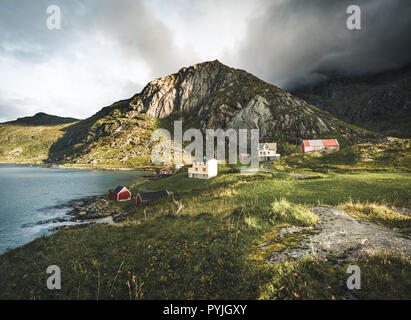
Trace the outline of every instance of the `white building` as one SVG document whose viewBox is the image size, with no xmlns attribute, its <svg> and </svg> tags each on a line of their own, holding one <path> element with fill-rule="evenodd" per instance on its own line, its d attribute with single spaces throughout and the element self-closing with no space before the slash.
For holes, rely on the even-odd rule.
<svg viewBox="0 0 411 320">
<path fill-rule="evenodd" d="M 218 163 L 216 159 L 211 159 L 207 161 L 193 161 L 192 165 L 188 169 L 188 177 L 190 178 L 209 179 L 218 175 Z"/>
<path fill-rule="evenodd" d="M 277 144 L 275 143 L 259 143 L 259 150 L 258 148 L 259 160 L 261 161 L 265 161 L 274 160 L 280 157 L 279 153 L 278 155 L 277 152 Z"/>
</svg>

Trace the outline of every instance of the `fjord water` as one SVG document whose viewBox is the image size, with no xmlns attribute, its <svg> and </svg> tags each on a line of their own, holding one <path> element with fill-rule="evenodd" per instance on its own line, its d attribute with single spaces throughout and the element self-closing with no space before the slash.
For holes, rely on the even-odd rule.
<svg viewBox="0 0 411 320">
<path fill-rule="evenodd" d="M 65 208 L 53 208 L 53 206 L 66 203 L 71 200 L 101 194 L 120 185 L 128 186 L 136 182 L 138 178 L 142 176 L 142 172 L 130 171 L 103 171 L 60 169 L 54 169 L 37 166 L 0 164 L 0 254 L 5 252 L 9 248 L 14 248 L 27 243 L 42 235 L 49 233 L 50 228 L 56 225 L 55 223 L 38 224 L 39 222 L 63 217 L 69 209 Z"/>
</svg>

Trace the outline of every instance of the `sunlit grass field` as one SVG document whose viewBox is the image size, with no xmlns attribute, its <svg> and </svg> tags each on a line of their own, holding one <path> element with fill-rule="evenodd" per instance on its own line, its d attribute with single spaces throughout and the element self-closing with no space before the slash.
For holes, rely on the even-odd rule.
<svg viewBox="0 0 411 320">
<path fill-rule="evenodd" d="M 0 124 L 0 135 L 2 138 L 0 145 L 0 162 L 24 162 L 31 163 L 42 162 L 49 157 L 49 150 L 51 146 L 58 138 L 62 137 L 64 133 L 64 129 L 73 124 L 68 124 L 48 126 L 31 126 L 7 124 Z"/>
</svg>

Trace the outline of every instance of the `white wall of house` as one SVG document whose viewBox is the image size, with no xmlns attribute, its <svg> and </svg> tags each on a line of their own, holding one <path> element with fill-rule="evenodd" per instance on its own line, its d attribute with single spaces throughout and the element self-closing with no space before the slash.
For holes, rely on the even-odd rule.
<svg viewBox="0 0 411 320">
<path fill-rule="evenodd" d="M 218 161 L 214 159 L 211 159 L 206 162 L 200 161 L 202 162 L 193 162 L 192 166 L 188 170 L 188 177 L 193 178 L 199 178 L 208 179 L 214 177 L 218 175 Z"/>
<path fill-rule="evenodd" d="M 214 177 L 218 175 L 218 164 L 217 160 L 213 159 L 212 159 L 208 161 L 208 177 L 210 178 Z"/>
</svg>

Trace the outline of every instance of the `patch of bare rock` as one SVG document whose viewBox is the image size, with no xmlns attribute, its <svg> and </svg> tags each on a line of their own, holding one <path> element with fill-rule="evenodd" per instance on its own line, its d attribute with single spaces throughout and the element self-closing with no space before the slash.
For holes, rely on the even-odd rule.
<svg viewBox="0 0 411 320">
<path fill-rule="evenodd" d="M 303 228 L 295 227 L 283 228 L 279 234 L 282 237 L 287 234 L 292 233 L 298 233 L 310 230 L 316 232 L 311 232 L 295 247 L 288 247 L 284 251 L 274 254 L 268 262 L 272 264 L 284 259 L 291 260 L 297 260 L 305 256 L 315 256 L 326 259 L 329 254 L 339 258 L 338 262 L 344 263 L 350 261 L 356 260 L 361 254 L 372 254 L 378 252 L 400 252 L 411 257 L 411 239 L 405 235 L 399 232 L 383 226 L 361 221 L 351 216 L 344 211 L 337 208 L 316 207 L 311 210 L 321 218 L 321 222 L 313 228 Z"/>
</svg>

